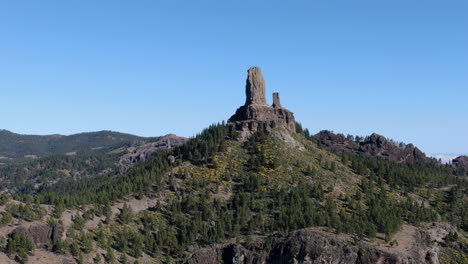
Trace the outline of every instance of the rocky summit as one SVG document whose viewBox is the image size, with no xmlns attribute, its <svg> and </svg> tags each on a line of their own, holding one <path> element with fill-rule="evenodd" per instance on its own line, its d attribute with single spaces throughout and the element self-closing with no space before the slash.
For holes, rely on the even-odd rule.
<svg viewBox="0 0 468 264">
<path fill-rule="evenodd" d="M 280 100 L 279 93 L 273 93 L 273 105 L 268 105 L 266 101 L 266 84 L 260 68 L 258 67 L 251 67 L 248 71 L 248 76 L 246 82 L 246 103 L 237 109 L 236 113 L 228 120 L 228 124 L 232 127 L 241 132 L 242 136 L 247 136 L 256 131 L 261 130 L 267 131 L 267 132 L 276 127 L 284 128 L 290 131 L 295 131 L 295 121 L 294 114 L 290 111 L 282 107 Z"/>
<path fill-rule="evenodd" d="M 412 144 L 408 144 L 403 146 L 399 146 L 391 142 L 386 138 L 384 136 L 374 133 L 362 141 L 357 141 L 346 137 L 342 134 L 335 134 L 332 132 L 327 130 L 323 130 L 314 136 L 317 141 L 323 148 L 336 153 L 341 153 L 343 152 L 373 157 L 377 157 L 396 162 L 431 162 L 433 159 L 428 158 L 424 153 Z"/>
</svg>

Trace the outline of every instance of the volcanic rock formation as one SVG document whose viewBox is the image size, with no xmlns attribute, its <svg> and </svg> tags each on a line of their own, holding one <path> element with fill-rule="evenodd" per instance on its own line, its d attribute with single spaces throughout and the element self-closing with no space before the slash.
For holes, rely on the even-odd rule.
<svg viewBox="0 0 468 264">
<path fill-rule="evenodd" d="M 411 163 L 418 162 L 432 162 L 432 159 L 428 158 L 424 153 L 412 144 L 401 147 L 397 146 L 385 138 L 384 136 L 374 133 L 362 142 L 357 142 L 353 140 L 350 140 L 342 134 L 335 134 L 332 132 L 327 130 L 323 130 L 314 136 L 318 143 L 324 148 L 330 151 L 337 153 L 343 152 L 357 154 L 365 156 L 380 157 L 387 160 L 398 162 L 407 162 Z"/>
<path fill-rule="evenodd" d="M 337 236 L 318 230 L 300 229 L 289 233 L 285 236 L 279 233 L 275 233 L 263 239 L 258 239 L 252 242 L 252 246 L 248 249 L 238 244 L 225 244 L 211 245 L 207 247 L 196 250 L 187 262 L 187 264 L 222 263 L 235 263 L 256 264 L 271 263 L 275 264 L 292 263 L 340 263 L 363 264 L 383 263 L 387 264 L 436 263 L 437 257 L 438 247 L 421 243 L 415 243 L 408 246 L 403 250 L 374 248 L 363 242 L 356 243 L 347 236 Z M 430 235 L 425 232 L 421 231 L 420 235 L 424 238 L 430 239 Z"/>
<path fill-rule="evenodd" d="M 277 127 L 282 127 L 290 131 L 295 131 L 295 123 L 294 114 L 290 111 L 282 107 L 280 101 L 279 93 L 273 93 L 273 106 L 267 105 L 265 95 L 266 86 L 260 67 L 251 67 L 248 71 L 248 76 L 246 82 L 246 103 L 237 109 L 236 113 L 228 120 L 228 124 L 233 127 L 244 135 L 248 135 L 258 130 L 271 131 L 272 128 Z"/>
<path fill-rule="evenodd" d="M 265 95 L 266 97 L 266 88 L 265 81 L 262 74 L 260 67 L 251 67 L 248 71 L 248 77 L 246 81 L 246 101 L 245 105 L 267 105 Z"/>
</svg>

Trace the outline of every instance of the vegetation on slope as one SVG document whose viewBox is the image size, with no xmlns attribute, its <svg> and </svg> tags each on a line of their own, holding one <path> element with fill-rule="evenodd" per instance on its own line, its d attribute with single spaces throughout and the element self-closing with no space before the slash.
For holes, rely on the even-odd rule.
<svg viewBox="0 0 468 264">
<path fill-rule="evenodd" d="M 38 157 L 48 156 L 46 155 L 74 152 L 93 152 L 97 150 L 101 150 L 111 148 L 115 148 L 116 145 L 139 141 L 149 141 L 153 138 L 147 138 L 111 131 L 105 131 L 81 133 L 68 136 L 58 135 L 47 135 L 45 136 L 16 134 L 6 130 L 0 130 L 0 157 L 15 159 L 19 159 L 23 158 L 27 155 L 34 155 Z M 2 160 L 7 162 L 7 159 Z"/>
<path fill-rule="evenodd" d="M 448 174 L 444 168 L 435 165 L 413 164 L 399 164 L 378 159 L 342 154 L 335 155 L 320 149 L 306 133 L 294 134 L 294 138 L 303 148 L 292 147 L 273 135 L 258 132 L 245 142 L 236 141 L 237 133 L 223 124 L 211 126 L 184 145 L 167 151 L 154 153 L 151 159 L 136 166 L 125 174 L 110 178 L 96 178 L 82 181 L 79 185 L 56 185 L 64 188 L 33 197 L 23 196 L 22 201 L 32 200 L 36 203 L 46 203 L 55 205 L 54 215 L 58 218 L 66 207 L 80 208 L 83 214 L 75 216 L 69 235 L 72 239 L 56 247 L 57 252 L 71 253 L 79 260 L 83 254 L 90 254 L 93 244 L 105 251 L 104 255 L 97 254 L 94 258 L 104 258 L 109 264 L 116 261 L 115 251 L 123 253 L 122 258 L 147 256 L 167 262 L 174 258 L 184 259 L 188 257 L 187 250 L 190 245 L 208 245 L 232 238 L 241 238 L 248 248 L 253 236 L 262 236 L 277 232 L 286 232 L 302 228 L 320 227 L 338 233 L 344 232 L 360 238 L 372 239 L 382 232 L 387 241 L 392 241 L 392 236 L 404 223 L 415 224 L 422 222 L 437 221 L 440 216 L 467 231 L 463 207 L 466 203 L 466 183 Z M 113 202 L 131 197 L 157 199 L 159 203 L 147 210 L 135 212 L 126 204 L 114 219 L 109 208 Z M 106 218 L 97 228 L 88 232 L 83 229 L 85 221 L 102 216 Z M 457 186 L 441 192 L 439 196 L 423 197 L 425 189 L 434 189 L 443 186 Z"/>
</svg>

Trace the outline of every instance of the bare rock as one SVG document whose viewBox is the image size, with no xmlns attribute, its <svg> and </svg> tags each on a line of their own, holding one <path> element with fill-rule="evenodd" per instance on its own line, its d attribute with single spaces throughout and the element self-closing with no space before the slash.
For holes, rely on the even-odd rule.
<svg viewBox="0 0 468 264">
<path fill-rule="evenodd" d="M 266 100 L 266 85 L 260 68 L 253 66 L 248 71 L 248 77 L 246 81 L 246 101 L 245 105 L 267 105 Z"/>
<path fill-rule="evenodd" d="M 416 162 L 432 162 L 432 159 L 428 158 L 424 153 L 412 144 L 409 144 L 405 146 L 398 146 L 388 140 L 384 136 L 374 133 L 365 140 L 361 142 L 354 141 L 349 139 L 342 134 L 335 134 L 332 132 L 324 129 L 314 136 L 319 144 L 326 149 L 333 152 L 338 153 L 342 152 L 362 155 L 367 156 L 380 157 L 384 159 L 396 162 L 407 162 L 411 163 Z"/>
<path fill-rule="evenodd" d="M 44 223 L 38 223 L 32 225 L 28 227 L 20 226 L 15 229 L 11 232 L 10 236 L 18 235 L 22 235 L 33 241 L 38 248 L 50 248 L 58 242 L 62 237 L 65 231 L 63 226 L 58 224 L 52 227 Z"/>
<path fill-rule="evenodd" d="M 454 174 L 460 176 L 468 176 L 468 156 L 459 156 L 453 160 L 451 165 L 454 171 Z"/>
<path fill-rule="evenodd" d="M 173 155 L 169 155 L 167 158 L 170 163 L 173 164 L 175 161 L 175 157 Z"/>
<path fill-rule="evenodd" d="M 282 107 L 280 101 L 279 93 L 278 92 L 274 92 L 276 93 L 273 93 L 273 105 L 271 105 L 275 108 L 280 108 Z"/>
<path fill-rule="evenodd" d="M 291 131 L 295 131 L 295 121 L 294 114 L 290 111 L 282 107 L 280 102 L 279 93 L 274 93 L 274 102 L 273 106 L 267 105 L 265 97 L 265 83 L 259 67 L 253 67 L 248 70 L 248 75 L 246 89 L 246 104 L 238 108 L 235 114 L 228 120 L 228 124 L 232 127 L 248 136 L 252 132 L 263 130 L 268 132 L 277 127 L 281 127 Z"/>
<path fill-rule="evenodd" d="M 274 264 L 293 263 L 302 263 L 306 264 L 319 263 L 331 263 L 335 264 L 348 263 L 362 264 L 385 263 L 390 264 L 431 263 L 432 260 L 425 259 L 426 255 L 420 255 L 419 252 L 391 252 L 373 247 L 363 242 L 354 241 L 349 237 L 343 237 L 317 230 L 302 229 L 294 231 L 285 236 L 277 233 L 270 236 L 262 240 L 255 241 L 250 249 L 247 249 L 241 245 L 231 244 L 232 243 L 214 245 L 194 251 L 194 254 L 185 262 L 189 264 L 217 263 L 256 264 L 270 263 Z"/>
<path fill-rule="evenodd" d="M 37 247 L 49 247 L 51 243 L 51 239 L 52 229 L 47 224 L 39 223 L 35 225 L 33 225 L 28 228 L 21 226 L 12 231 L 11 236 L 17 235 L 21 235 L 26 237 L 34 242 Z"/>
<path fill-rule="evenodd" d="M 127 149 L 127 153 L 120 157 L 119 164 L 119 169 L 121 173 L 125 172 L 135 164 L 135 163 L 146 160 L 156 151 L 165 149 L 169 149 L 173 147 L 181 145 L 187 142 L 189 140 L 184 137 L 180 137 L 173 134 L 169 134 L 161 137 L 156 141 L 133 146 Z"/>
<path fill-rule="evenodd" d="M 56 224 L 53 228 L 52 232 L 51 239 L 53 245 L 57 245 L 57 244 L 62 238 L 65 232 L 65 230 L 63 226 L 58 224 Z"/>
</svg>

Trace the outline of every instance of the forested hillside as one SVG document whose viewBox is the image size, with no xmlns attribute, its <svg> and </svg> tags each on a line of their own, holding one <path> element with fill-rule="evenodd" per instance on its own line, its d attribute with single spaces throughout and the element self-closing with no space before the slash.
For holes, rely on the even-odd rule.
<svg viewBox="0 0 468 264">
<path fill-rule="evenodd" d="M 36 194 L 52 190 L 61 193 L 66 193 L 81 186 L 89 181 L 104 181 L 126 171 L 137 163 L 148 159 L 153 152 L 170 148 L 184 143 L 188 139 L 171 134 L 160 137 L 144 138 L 113 132 L 80 133 L 69 137 L 61 143 L 57 141 L 48 145 L 57 147 L 52 150 L 61 152 L 54 154 L 49 154 L 45 151 L 44 157 L 9 159 L 7 163 L 0 166 L 0 192 L 28 194 Z M 37 145 L 33 144 L 25 149 L 35 149 Z M 61 151 L 74 150 L 83 150 L 63 153 Z M 30 136 L 43 139 L 41 136 Z M 91 147 L 93 146 L 107 146 L 105 147 Z"/>
<path fill-rule="evenodd" d="M 448 260 L 440 263 L 466 263 L 466 234 L 468 227 L 465 209 L 468 204 L 466 180 L 452 175 L 450 170 L 440 164 L 403 163 L 346 153 L 335 154 L 320 148 L 315 139 L 299 127 L 288 141 L 284 141 L 284 130 L 280 127 L 268 133 L 256 132 L 247 140 L 238 140 L 239 133 L 223 123 L 210 127 L 185 144 L 175 148 L 154 153 L 147 161 L 140 162 L 126 173 L 110 178 L 84 179 L 75 185 L 56 185 L 55 189 L 33 196 L 16 195 L 14 204 L 7 195 L 3 198 L 5 206 L 4 222 L 48 220 L 50 228 L 65 227 L 62 238 L 50 242 L 49 246 L 38 246 L 44 251 L 55 252 L 54 257 L 82 263 L 234 263 L 225 259 L 228 255 L 237 258 L 243 256 L 245 263 L 258 263 L 263 260 L 273 263 L 286 263 L 318 249 L 317 258 L 326 258 L 329 254 L 346 262 L 376 263 L 371 260 L 382 259 L 390 263 L 394 260 L 402 260 L 416 263 L 437 260 Z M 30 233 L 26 237 L 10 236 L 5 245 L 5 253 L 22 261 L 34 252 L 26 242 L 35 237 Z M 273 262 L 279 255 L 283 256 L 285 262 Z M 310 238 L 324 244 L 309 245 Z M 333 240 L 333 245 L 325 246 Z M 405 245 L 411 241 L 411 247 Z"/>
<path fill-rule="evenodd" d="M 119 145 L 128 145 L 135 142 L 152 140 L 152 138 L 147 138 L 111 131 L 105 131 L 82 133 L 68 136 L 58 135 L 47 135 L 43 136 L 33 135 L 24 135 L 18 134 L 5 130 L 0 130 L 0 162 L 7 162 L 11 159 L 32 158 L 42 157 L 53 154 L 80 152 L 91 152 L 104 149 L 115 148 Z"/>
</svg>

